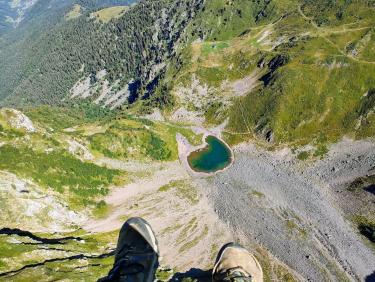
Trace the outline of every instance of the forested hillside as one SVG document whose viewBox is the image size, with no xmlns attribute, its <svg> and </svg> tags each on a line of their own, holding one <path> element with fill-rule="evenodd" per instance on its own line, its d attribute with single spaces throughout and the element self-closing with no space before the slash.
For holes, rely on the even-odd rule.
<svg viewBox="0 0 375 282">
<path fill-rule="evenodd" d="M 46 45 L 54 43 L 45 41 L 50 39 L 49 34 L 53 34 L 57 30 L 65 29 L 61 27 L 69 22 L 67 16 L 75 5 L 80 8 L 80 13 L 90 13 L 91 11 L 114 5 L 130 5 L 137 1 L 131 0 L 113 0 L 97 1 L 75 0 L 65 0 L 61 1 L 51 0 L 41 0 L 37 1 L 31 1 L 35 4 L 26 9 L 21 21 L 15 26 L 8 26 L 0 31 L 0 64 L 3 71 L 0 77 L 0 100 L 12 93 L 16 87 L 37 70 L 38 64 L 46 54 Z M 4 19 L 11 14 L 11 1 L 6 1 L 0 4 L 0 19 Z M 35 50 L 39 50 L 39 54 L 35 54 Z M 21 1 L 19 5 L 25 3 Z"/>
<path fill-rule="evenodd" d="M 227 1 L 218 0 L 172 1 L 145 1 L 126 9 L 119 7 L 103 12 L 108 18 L 104 21 L 100 19 L 101 10 L 97 8 L 98 13 L 91 13 L 97 2 L 80 0 L 79 4 L 66 11 L 64 20 L 34 39 L 22 40 L 2 50 L 2 67 L 5 71 L 0 77 L 0 102 L 5 105 L 56 104 L 62 105 L 82 98 L 115 109 L 123 105 L 138 113 L 151 113 L 157 106 L 173 119 L 190 122 L 194 119 L 209 124 L 218 124 L 229 118 L 226 135 L 229 142 L 237 143 L 255 136 L 271 142 L 288 142 L 303 144 L 315 140 L 318 144 L 336 140 L 346 134 L 359 138 L 373 135 L 374 103 L 372 96 L 375 88 L 373 76 L 375 61 L 374 1 L 323 1 L 293 0 L 255 1 L 249 0 Z M 109 1 L 119 6 L 121 1 Z M 241 115 L 234 109 L 241 109 Z"/>
<path fill-rule="evenodd" d="M 101 23 L 87 14 L 59 25 L 51 32 L 44 34 L 37 41 L 33 41 L 27 46 L 22 46 L 20 57 L 12 61 L 22 64 L 17 72 L 12 72 L 13 65 L 9 66 L 10 81 L 14 82 L 13 86 L 2 88 L 0 95 L 4 98 L 9 95 L 8 103 L 18 104 L 37 103 L 58 103 L 64 98 L 71 87 L 83 74 L 90 75 L 95 80 L 94 74 L 104 68 L 107 72 L 107 77 L 112 82 L 119 79 L 118 87 L 122 87 L 133 80 L 135 85 L 143 86 L 149 89 L 153 88 L 153 80 L 157 80 L 158 72 L 151 69 L 164 62 L 173 51 L 174 45 L 179 38 L 180 34 L 200 5 L 200 1 L 146 1 L 139 5 L 135 6 L 120 19 L 106 24 Z M 11 84 L 5 81 L 5 76 L 1 76 L 5 86 Z M 83 65 L 85 70 L 80 71 Z"/>
</svg>

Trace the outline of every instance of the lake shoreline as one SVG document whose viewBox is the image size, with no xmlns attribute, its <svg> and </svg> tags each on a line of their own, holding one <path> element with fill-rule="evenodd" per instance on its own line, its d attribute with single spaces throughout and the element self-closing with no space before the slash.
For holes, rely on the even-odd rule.
<svg viewBox="0 0 375 282">
<path fill-rule="evenodd" d="M 191 145 L 187 139 L 187 138 L 177 132 L 176 139 L 178 146 L 178 153 L 180 161 L 183 166 L 192 177 L 197 177 L 197 178 L 213 176 L 226 170 L 232 166 L 235 158 L 233 149 L 221 138 L 221 132 L 213 132 L 208 130 L 201 127 L 194 127 L 193 130 L 196 134 L 203 134 L 202 139 L 202 144 L 197 146 Z M 212 136 L 216 138 L 220 141 L 226 146 L 230 153 L 230 161 L 227 166 L 222 169 L 212 172 L 207 172 L 195 171 L 190 165 L 188 161 L 188 157 L 192 152 L 204 149 L 209 145 L 206 141 L 207 136 Z"/>
</svg>

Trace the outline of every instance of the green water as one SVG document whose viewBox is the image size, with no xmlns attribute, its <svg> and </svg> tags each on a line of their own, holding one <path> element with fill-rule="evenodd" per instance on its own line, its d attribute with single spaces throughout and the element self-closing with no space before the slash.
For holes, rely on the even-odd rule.
<svg viewBox="0 0 375 282">
<path fill-rule="evenodd" d="M 232 155 L 230 149 L 220 140 L 213 136 L 207 136 L 205 141 L 209 144 L 205 148 L 192 152 L 188 157 L 188 162 L 190 166 L 194 171 L 203 172 L 214 172 L 223 169 L 231 163 Z"/>
</svg>

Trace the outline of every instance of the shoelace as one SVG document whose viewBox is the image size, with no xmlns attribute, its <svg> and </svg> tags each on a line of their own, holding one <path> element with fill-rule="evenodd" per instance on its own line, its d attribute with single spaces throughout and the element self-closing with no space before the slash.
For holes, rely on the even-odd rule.
<svg viewBox="0 0 375 282">
<path fill-rule="evenodd" d="M 126 248 L 126 253 L 120 255 L 121 257 L 114 265 L 108 276 L 109 281 L 119 278 L 124 275 L 135 275 L 144 271 L 144 265 L 141 263 L 149 260 L 153 258 L 154 254 L 152 253 L 141 253 L 136 251 L 132 246 L 124 245 L 119 251 L 120 254 Z"/>
<path fill-rule="evenodd" d="M 229 269 L 224 273 L 220 275 L 221 281 L 232 282 L 252 282 L 252 278 L 250 274 L 249 276 L 241 267 L 237 267 L 235 268 Z"/>
</svg>

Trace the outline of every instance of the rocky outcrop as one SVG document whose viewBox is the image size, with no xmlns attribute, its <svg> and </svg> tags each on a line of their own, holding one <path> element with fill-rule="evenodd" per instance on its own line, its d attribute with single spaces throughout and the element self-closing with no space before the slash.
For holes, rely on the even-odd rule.
<svg viewBox="0 0 375 282">
<path fill-rule="evenodd" d="M 36 130 L 31 120 L 25 115 L 21 112 L 17 110 L 8 108 L 4 108 L 0 110 L 0 118 L 2 118 L 11 128 L 24 130 L 27 132 L 35 132 Z"/>
<path fill-rule="evenodd" d="M 289 56 L 280 54 L 271 59 L 267 65 L 268 67 L 268 72 L 260 78 L 260 82 L 261 80 L 264 84 L 264 86 L 268 86 L 273 80 L 275 76 L 274 75 L 277 69 L 281 67 L 289 62 Z M 264 59 L 262 59 L 258 64 L 258 65 L 262 65 Z"/>
</svg>

